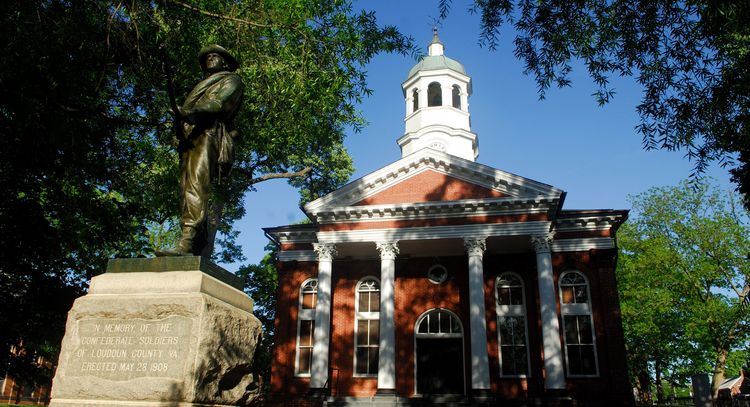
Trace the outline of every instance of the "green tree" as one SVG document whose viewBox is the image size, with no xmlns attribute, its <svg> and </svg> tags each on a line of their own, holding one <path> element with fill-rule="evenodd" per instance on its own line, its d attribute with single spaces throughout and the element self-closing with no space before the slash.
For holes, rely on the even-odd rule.
<svg viewBox="0 0 750 407">
<path fill-rule="evenodd" d="M 347 181 L 353 166 L 342 142 L 347 128 L 359 129 L 365 122 L 354 106 L 369 93 L 364 66 L 377 52 L 411 52 L 415 47 L 393 27 L 379 27 L 373 12 L 354 13 L 349 0 L 181 0 L 131 1 L 107 0 L 11 0 L 0 2 L 0 137 L 0 289 L 0 376 L 9 366 L 6 350 L 21 343 L 29 354 L 54 351 L 63 336 L 65 313 L 91 276 L 102 271 L 109 257 L 150 256 L 155 246 L 169 245 L 177 215 L 177 156 L 171 144 L 173 138 L 166 76 L 174 82 L 178 103 L 202 75 L 196 59 L 197 51 L 206 44 L 221 43 L 238 58 L 247 93 L 236 124 L 244 138 L 237 146 L 234 176 L 216 186 L 209 220 L 218 232 L 215 261 L 239 261 L 243 259 L 232 224 L 245 213 L 244 196 L 260 181 L 288 177 L 306 199 L 331 190 Z"/>
<path fill-rule="evenodd" d="M 643 86 L 643 99 L 636 109 L 642 121 L 637 128 L 643 137 L 644 149 L 682 150 L 694 164 L 696 174 L 701 174 L 713 160 L 729 167 L 733 180 L 746 198 L 750 196 L 750 69 L 750 2 L 734 0 L 700 0 L 681 2 L 661 0 L 635 2 L 626 0 L 539 1 L 533 0 L 473 0 L 468 10 L 481 18 L 480 44 L 493 49 L 499 44 L 501 30 L 506 23 L 514 29 L 515 56 L 525 63 L 525 73 L 535 77 L 541 99 L 552 84 L 562 87 L 571 85 L 570 75 L 575 62 L 584 65 L 596 87 L 593 94 L 600 105 L 606 103 L 616 94 L 609 81 L 611 75 L 632 76 Z M 449 12 L 454 0 L 439 0 L 440 13 L 444 18 Z M 750 209 L 750 199 L 744 203 Z"/>
<path fill-rule="evenodd" d="M 738 202 L 738 196 L 707 184 L 697 186 L 685 182 L 675 187 L 654 188 L 632 198 L 633 211 L 630 221 L 617 233 L 620 249 L 618 276 L 626 340 L 631 374 L 642 390 L 647 389 L 652 372 L 659 387 L 662 378 L 678 383 L 691 374 L 709 370 L 713 371 L 712 386 L 715 395 L 722 380 L 733 353 L 747 349 L 750 342 L 750 314 L 744 304 L 750 293 L 750 225 L 747 211 Z"/>
</svg>

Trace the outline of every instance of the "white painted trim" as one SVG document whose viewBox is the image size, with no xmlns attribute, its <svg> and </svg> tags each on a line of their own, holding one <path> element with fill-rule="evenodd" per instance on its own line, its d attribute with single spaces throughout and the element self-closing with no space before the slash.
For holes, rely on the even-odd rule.
<svg viewBox="0 0 750 407">
<path fill-rule="evenodd" d="M 406 89 L 412 86 L 422 78 L 437 76 L 447 76 L 452 77 L 457 80 L 468 84 L 472 80 L 469 76 L 456 71 L 452 69 L 444 68 L 445 69 L 422 70 L 418 71 L 402 83 L 402 89 Z"/>
<path fill-rule="evenodd" d="M 481 186 L 503 192 L 512 196 L 533 198 L 539 196 L 562 195 L 563 191 L 549 185 L 468 160 L 431 149 L 420 149 L 420 150 L 356 180 L 329 194 L 305 205 L 305 210 L 312 215 L 326 207 L 351 205 L 403 180 L 405 176 L 427 169 L 436 170 Z"/>
<path fill-rule="evenodd" d="M 314 214 L 319 224 L 329 224 L 359 222 L 373 222 L 389 220 L 405 220 L 454 218 L 480 216 L 549 213 L 558 202 L 556 195 L 529 199 L 520 199 L 512 197 L 423 202 L 358 206 L 331 207 Z"/>
<path fill-rule="evenodd" d="M 549 229 L 551 222 L 547 221 L 539 221 L 535 222 L 520 222 L 496 224 L 477 224 L 467 225 L 400 228 L 318 232 L 318 241 L 322 243 L 374 242 L 381 241 L 429 240 L 436 239 L 458 238 L 462 239 L 466 236 L 500 236 L 533 235 L 546 233 Z"/>
<path fill-rule="evenodd" d="M 466 369 L 465 340 L 463 340 L 465 332 L 465 329 L 461 320 L 456 313 L 448 309 L 436 307 L 427 310 L 420 315 L 415 322 L 413 330 L 414 334 L 413 342 L 414 380 L 414 396 L 422 396 L 422 394 L 418 392 L 418 380 L 417 345 L 417 338 L 433 338 L 437 339 L 446 338 L 461 338 L 462 348 L 461 354 L 463 371 L 463 385 L 464 395 L 468 395 L 466 379 Z M 434 310 L 443 310 L 455 317 L 461 328 L 461 334 L 442 334 L 428 333 L 418 334 L 418 327 L 421 322 L 428 313 Z"/>
<path fill-rule="evenodd" d="M 494 286 L 497 324 L 496 322 L 497 330 L 498 354 L 499 362 L 499 376 L 503 378 L 525 378 L 532 377 L 530 362 L 529 333 L 528 328 L 527 303 L 525 294 L 526 288 L 525 283 L 521 275 L 515 272 L 509 271 L 500 273 L 496 278 Z M 514 375 L 504 375 L 502 367 L 502 344 L 500 330 L 500 323 L 499 319 L 503 317 L 522 317 L 524 321 L 527 370 L 528 374 Z M 522 301 L 522 305 L 509 305 L 505 306 L 499 304 L 498 291 L 498 282 L 502 276 L 507 274 L 510 274 L 516 277 L 521 283 Z"/>
<path fill-rule="evenodd" d="M 378 376 L 377 372 L 368 374 L 357 373 L 356 368 L 357 370 L 358 324 L 359 320 L 378 321 L 379 325 L 380 316 L 380 312 L 359 312 L 359 298 L 360 296 L 359 289 L 363 282 L 368 281 L 377 281 L 379 297 L 381 295 L 380 280 L 374 276 L 366 276 L 358 281 L 358 282 L 355 286 L 355 295 L 354 302 L 355 300 L 354 336 L 354 345 L 353 366 L 352 373 L 353 377 L 364 378 L 377 378 Z M 378 352 L 380 347 L 378 337 Z M 380 309 L 380 303 L 378 308 Z"/>
<path fill-rule="evenodd" d="M 588 238 L 568 239 L 554 240 L 551 245 L 551 250 L 554 252 L 586 251 L 592 249 L 615 249 L 615 240 L 610 237 L 600 237 L 598 238 Z"/>
<path fill-rule="evenodd" d="M 297 327 L 295 348 L 294 371 L 296 377 L 311 377 L 310 373 L 299 373 L 300 337 L 301 324 L 303 320 L 311 320 L 313 324 L 313 330 L 315 323 L 315 309 L 302 309 L 303 299 L 303 289 L 305 285 L 312 281 L 318 282 L 316 278 L 310 278 L 305 280 L 300 284 L 298 292 L 298 304 Z M 317 285 L 316 287 L 316 305 L 317 303 Z M 310 347 L 310 348 L 312 352 L 312 347 Z M 312 362 L 311 364 L 311 370 L 312 368 Z"/>
<path fill-rule="evenodd" d="M 563 326 L 562 336 L 563 340 L 563 344 L 565 351 L 565 363 L 566 373 L 568 377 L 577 378 L 599 377 L 598 347 L 596 341 L 596 328 L 594 324 L 591 302 L 591 295 L 590 282 L 587 276 L 582 271 L 576 270 L 567 270 L 559 274 L 558 281 L 558 293 L 560 305 L 560 313 Z M 574 374 L 570 374 L 568 355 L 566 327 L 564 318 L 566 315 L 575 316 L 588 316 L 591 327 L 592 340 L 594 359 L 596 373 L 587 375 Z M 587 304 L 563 304 L 561 281 L 564 275 L 574 273 L 581 275 L 586 282 L 587 300 Z"/>
</svg>

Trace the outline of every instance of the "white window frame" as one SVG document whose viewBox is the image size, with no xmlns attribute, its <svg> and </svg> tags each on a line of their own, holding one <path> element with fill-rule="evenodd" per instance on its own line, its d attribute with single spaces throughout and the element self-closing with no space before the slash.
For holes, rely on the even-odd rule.
<svg viewBox="0 0 750 407">
<path fill-rule="evenodd" d="M 377 284 L 378 288 L 377 292 L 381 295 L 380 281 L 377 277 L 369 276 L 361 279 L 355 287 L 355 312 L 354 335 L 354 355 L 353 360 L 354 364 L 352 369 L 353 377 L 368 378 L 378 378 L 377 367 L 374 373 L 357 373 L 357 348 L 359 347 L 358 340 L 358 322 L 363 320 L 372 321 L 377 321 L 378 325 L 378 340 L 375 347 L 372 345 L 366 346 L 372 348 L 378 348 L 379 353 L 379 341 L 380 329 L 379 325 L 380 315 L 380 311 L 376 312 L 362 312 L 359 310 L 360 288 L 362 285 L 368 282 L 374 282 Z"/>
<path fill-rule="evenodd" d="M 295 376 L 302 377 L 310 377 L 312 372 L 299 372 L 300 342 L 300 338 L 302 321 L 312 321 L 312 331 L 314 334 L 315 324 L 315 306 L 317 303 L 317 278 L 312 278 L 304 281 L 300 286 L 298 298 L 298 308 L 297 329 L 295 349 Z M 314 292 L 305 290 L 308 285 L 314 285 L 315 287 L 315 300 L 312 309 L 303 309 L 303 294 L 307 292 Z M 311 344 L 309 347 L 311 351 L 314 344 L 311 339 Z"/>
<path fill-rule="evenodd" d="M 466 374 L 466 367 L 465 344 L 463 338 L 465 329 L 462 322 L 457 314 L 445 308 L 433 308 L 424 312 L 418 317 L 414 327 L 413 357 L 414 365 L 414 374 L 413 378 L 414 382 L 414 393 L 417 397 L 422 395 L 418 391 L 418 374 L 417 370 L 418 366 L 417 362 L 417 339 L 422 338 L 462 338 L 462 348 L 461 353 L 463 361 L 463 371 L 462 375 L 463 379 L 463 388 L 465 393 L 467 391 Z M 419 333 L 419 326 L 426 317 L 433 311 L 443 311 L 455 318 L 460 329 L 460 332 L 440 333 Z"/>
<path fill-rule="evenodd" d="M 586 275 L 582 272 L 578 270 L 569 270 L 560 274 L 558 282 L 558 290 L 563 329 L 563 339 L 565 354 L 565 365 L 567 377 L 578 378 L 599 377 L 598 354 L 596 340 L 596 334 L 593 317 L 591 302 L 591 296 L 590 283 Z M 570 370 L 567 339 L 567 327 L 565 323 L 565 316 L 588 316 L 591 329 L 595 372 L 592 374 L 571 374 Z M 571 274 L 576 274 L 583 278 L 586 287 L 586 303 L 576 303 L 566 304 L 563 300 L 563 287 L 572 285 L 563 285 L 563 278 Z"/>
<path fill-rule="evenodd" d="M 495 299 L 497 319 L 497 337 L 498 345 L 499 373 L 500 377 L 507 378 L 527 378 L 532 376 L 530 362 L 530 352 L 528 340 L 529 336 L 528 329 L 528 320 L 526 308 L 525 285 L 523 278 L 518 274 L 514 272 L 502 272 L 495 280 Z M 527 370 L 528 374 L 508 375 L 503 374 L 502 348 L 501 331 L 500 326 L 501 324 L 500 319 L 506 317 L 521 317 L 524 322 L 524 338 L 526 354 Z M 502 277 L 507 275 L 515 277 L 520 283 L 522 303 L 521 305 L 500 305 L 500 299 L 498 295 L 498 285 Z"/>
</svg>

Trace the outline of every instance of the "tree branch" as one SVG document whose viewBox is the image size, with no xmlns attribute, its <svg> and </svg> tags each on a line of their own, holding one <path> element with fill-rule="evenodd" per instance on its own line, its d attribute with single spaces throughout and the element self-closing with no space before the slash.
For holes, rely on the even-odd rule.
<svg viewBox="0 0 750 407">
<path fill-rule="evenodd" d="M 166 0 L 173 4 L 178 5 L 185 8 L 198 13 L 211 17 L 216 18 L 223 19 L 256 27 L 267 28 L 271 28 L 275 26 L 258 23 L 248 20 L 225 15 L 208 11 L 177 0 Z"/>
<path fill-rule="evenodd" d="M 299 171 L 295 172 L 288 172 L 280 173 L 266 174 L 256 178 L 252 179 L 249 183 L 250 185 L 272 179 L 285 178 L 291 178 L 304 176 L 312 170 L 312 167 L 308 166 Z"/>
</svg>

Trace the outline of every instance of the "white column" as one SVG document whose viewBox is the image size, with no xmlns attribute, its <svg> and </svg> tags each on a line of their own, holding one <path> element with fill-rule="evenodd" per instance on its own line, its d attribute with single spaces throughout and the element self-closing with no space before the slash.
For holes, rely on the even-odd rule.
<svg viewBox="0 0 750 407">
<path fill-rule="evenodd" d="M 464 243 L 468 254 L 469 276 L 470 327 L 471 347 L 471 380 L 472 390 L 490 390 L 489 365 L 488 361 L 484 287 L 483 268 L 483 254 L 486 248 L 485 238 L 465 238 Z"/>
<path fill-rule="evenodd" d="M 539 293 L 539 300 L 541 311 L 543 348 L 544 356 L 544 365 L 546 372 L 545 389 L 565 389 L 565 380 L 561 347 L 559 322 L 558 318 L 550 246 L 554 235 L 550 233 L 546 235 L 534 236 L 530 239 L 536 252 Z"/>
<path fill-rule="evenodd" d="M 380 311 L 378 383 L 377 381 L 378 393 L 395 393 L 395 378 L 396 374 L 395 367 L 395 344 L 394 301 L 395 259 L 399 252 L 397 242 L 380 242 L 375 245 L 380 253 L 381 264 L 380 289 Z"/>
<path fill-rule="evenodd" d="M 335 245 L 330 243 L 324 244 L 313 243 L 314 249 L 318 256 L 318 282 L 317 301 L 315 309 L 315 315 L 314 336 L 311 373 L 310 389 L 323 389 L 328 379 L 328 362 L 330 335 L 330 325 L 331 297 L 332 289 L 331 285 L 332 263 L 333 258 L 336 254 Z"/>
</svg>

